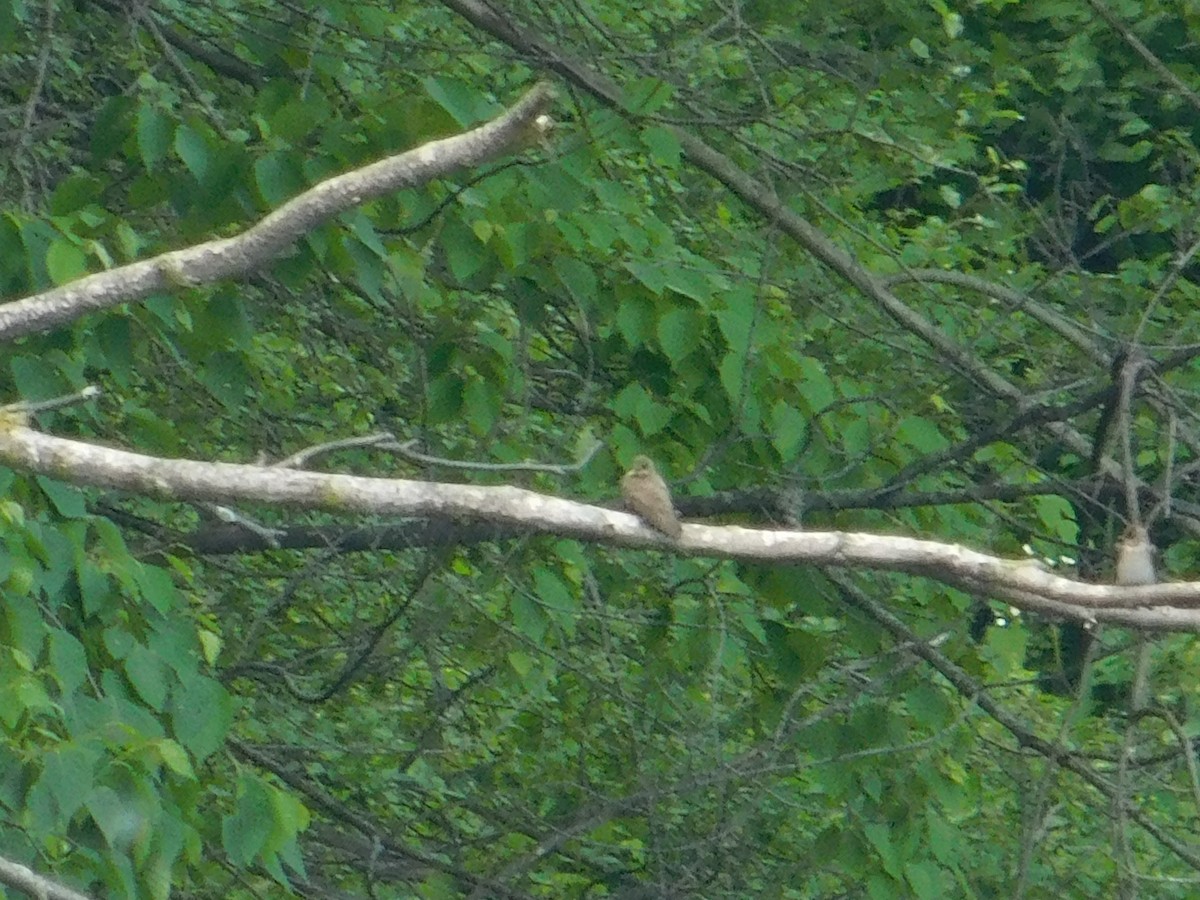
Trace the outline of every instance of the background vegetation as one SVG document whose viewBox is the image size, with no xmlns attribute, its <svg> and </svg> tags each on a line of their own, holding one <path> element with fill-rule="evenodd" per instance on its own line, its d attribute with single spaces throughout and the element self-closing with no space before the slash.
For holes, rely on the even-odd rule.
<svg viewBox="0 0 1200 900">
<path fill-rule="evenodd" d="M 1096 581 L 1110 579 L 1113 540 L 1131 517 L 1120 476 L 1136 473 L 1168 576 L 1187 579 L 1197 552 L 1198 151 L 1200 18 L 1184 4 L 1157 2 L 835 2 L 325 3 L 0 1 L 0 296 L 11 300 L 88 273 L 239 230 L 320 179 L 489 119 L 540 76 L 558 84 L 557 132 L 545 148 L 369 205 L 311 233 L 287 258 L 245 280 L 149 298 L 6 346 L 0 397 L 42 399 L 98 383 L 102 401 L 39 417 L 42 429 L 164 456 L 249 462 L 383 429 L 434 460 L 358 447 L 321 459 L 329 471 L 513 485 L 605 503 L 635 453 L 655 458 L 685 516 L 717 523 L 904 533 L 1019 558 L 1026 548 Z M 1200 797 L 1192 765 L 1198 657 L 1190 634 L 1159 636 L 1151 650 L 1153 716 L 1128 717 L 1129 633 L 1052 623 L 912 575 L 744 563 L 626 549 L 450 521 L 368 520 L 266 508 L 241 510 L 276 536 L 200 517 L 194 507 L 0 472 L 0 855 L 99 896 L 614 897 L 1193 896 Z M 580 461 L 598 440 L 602 450 L 563 476 L 440 464 Z M 1127 361 L 1145 357 L 1127 427 L 1113 412 Z"/>
</svg>

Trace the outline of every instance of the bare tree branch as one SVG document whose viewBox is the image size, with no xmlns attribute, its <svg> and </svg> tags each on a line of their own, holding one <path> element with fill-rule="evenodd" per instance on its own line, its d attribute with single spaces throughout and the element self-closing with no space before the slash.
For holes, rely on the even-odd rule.
<svg viewBox="0 0 1200 900">
<path fill-rule="evenodd" d="M 13 861 L 0 857 L 0 882 L 40 900 L 93 900 L 90 896 L 78 892 L 37 874 L 27 867 Z"/>
<path fill-rule="evenodd" d="M 429 143 L 326 180 L 295 197 L 237 236 L 211 241 L 85 277 L 62 286 L 0 306 L 0 341 L 39 332 L 88 312 L 143 298 L 155 292 L 200 285 L 246 274 L 280 256 L 294 241 L 330 218 L 366 202 L 532 146 L 545 137 L 545 113 L 555 97 L 550 85 L 541 82 L 505 113 L 476 129 Z"/>
<path fill-rule="evenodd" d="M 227 503 L 248 502 L 350 513 L 415 516 L 517 525 L 525 529 L 629 547 L 669 547 L 688 555 L 788 563 L 814 563 L 913 573 L 941 580 L 975 593 L 1005 597 L 1018 606 L 1085 621 L 1103 621 L 1154 629 L 1200 631 L 1200 582 L 1131 587 L 1084 584 L 1046 572 L 1027 560 L 1005 560 L 954 545 L 896 536 L 838 532 L 770 531 L 686 523 L 679 541 L 663 537 L 633 515 L 514 487 L 450 484 L 299 471 L 267 466 L 164 459 L 53 437 L 12 422 L 0 430 L 0 461 L 22 469 L 81 484 L 114 488 L 167 499 Z"/>
</svg>

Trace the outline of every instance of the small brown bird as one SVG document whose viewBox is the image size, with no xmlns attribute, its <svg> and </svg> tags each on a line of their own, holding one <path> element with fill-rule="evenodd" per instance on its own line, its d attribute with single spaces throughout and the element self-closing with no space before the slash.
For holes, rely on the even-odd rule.
<svg viewBox="0 0 1200 900">
<path fill-rule="evenodd" d="M 1143 585 L 1156 583 L 1154 549 L 1145 526 L 1130 524 L 1117 542 L 1116 567 L 1116 584 L 1121 585 Z"/>
<path fill-rule="evenodd" d="M 682 528 L 674 507 L 668 487 L 656 470 L 652 461 L 647 456 L 636 456 L 632 461 L 630 470 L 621 479 L 621 491 L 626 506 L 654 528 L 676 540 L 681 536 Z"/>
</svg>

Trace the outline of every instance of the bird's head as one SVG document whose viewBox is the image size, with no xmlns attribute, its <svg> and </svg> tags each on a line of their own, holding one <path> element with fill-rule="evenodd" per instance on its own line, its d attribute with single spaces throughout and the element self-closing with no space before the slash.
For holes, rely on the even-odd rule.
<svg viewBox="0 0 1200 900">
<path fill-rule="evenodd" d="M 654 473 L 656 471 L 653 463 L 651 459 L 644 455 L 638 455 L 633 458 L 630 464 L 629 473 L 636 475 L 646 475 Z"/>
</svg>

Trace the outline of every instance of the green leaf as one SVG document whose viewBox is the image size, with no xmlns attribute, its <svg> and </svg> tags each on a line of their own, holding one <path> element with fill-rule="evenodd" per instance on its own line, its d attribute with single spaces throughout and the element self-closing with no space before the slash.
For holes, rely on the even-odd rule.
<svg viewBox="0 0 1200 900">
<path fill-rule="evenodd" d="M 310 88 L 303 98 L 294 97 L 281 105 L 269 116 L 270 130 L 273 135 L 294 145 L 302 145 L 307 142 L 311 135 L 323 127 L 328 121 L 332 113 L 329 103 L 321 91 Z"/>
<path fill-rule="evenodd" d="M 26 596 L 11 596 L 6 596 L 0 617 L 5 629 L 3 645 L 21 651 L 30 662 L 37 660 L 41 654 L 44 643 L 48 635 L 48 629 L 36 605 Z"/>
<path fill-rule="evenodd" d="M 136 101 L 129 94 L 112 95 L 101 107 L 94 118 L 92 126 L 87 132 L 91 151 L 98 162 L 107 160 L 118 152 L 129 134 L 130 121 Z"/>
<path fill-rule="evenodd" d="M 914 898 L 929 898 L 933 900 L 946 896 L 946 888 L 939 869 L 932 861 L 926 860 L 907 861 L 904 865 L 904 876 Z"/>
<path fill-rule="evenodd" d="M 649 115 L 659 110 L 672 99 L 675 89 L 670 83 L 663 79 L 651 77 L 644 77 L 629 81 L 625 86 L 625 107 L 631 112 L 641 115 Z"/>
<path fill-rule="evenodd" d="M 174 145 L 175 151 L 196 180 L 202 184 L 206 183 L 212 166 L 212 161 L 208 143 L 202 135 L 188 124 L 180 124 L 175 131 Z"/>
<path fill-rule="evenodd" d="M 455 279 L 460 282 L 465 282 L 482 269 L 487 257 L 487 252 L 472 230 L 457 219 L 449 219 L 442 230 L 442 246 L 445 251 L 447 265 Z"/>
<path fill-rule="evenodd" d="M 519 651 L 510 651 L 506 657 L 510 666 L 517 675 L 523 678 L 529 675 L 534 668 L 535 661 L 529 654 Z"/>
<path fill-rule="evenodd" d="M 51 699 L 42 685 L 37 679 L 24 675 L 10 675 L 0 685 L 0 721 L 8 729 L 15 732 L 20 721 L 28 716 L 37 717 L 55 713 L 58 707 Z M 28 664 L 25 668 L 31 668 L 33 663 L 18 652 L 13 650 L 14 660 L 17 665 Z"/>
<path fill-rule="evenodd" d="M 177 606 L 179 597 L 169 572 L 161 567 L 132 561 L 133 565 L 133 573 L 141 595 L 159 614 L 164 614 Z"/>
<path fill-rule="evenodd" d="M 1074 518 L 1074 507 L 1066 498 L 1059 496 L 1042 495 L 1032 499 L 1034 508 L 1039 519 L 1051 534 L 1061 542 L 1072 545 L 1076 542 L 1078 534 L 1078 526 Z"/>
<path fill-rule="evenodd" d="M 714 295 L 714 284 L 706 273 L 697 269 L 695 263 L 689 262 L 687 264 L 664 267 L 665 286 L 675 292 L 691 299 L 701 302 L 707 301 Z"/>
<path fill-rule="evenodd" d="M 754 316 L 754 311 L 751 303 L 737 303 L 718 310 L 714 314 L 721 332 L 725 338 L 728 348 L 735 353 L 745 353 L 748 348 L 749 338 Z"/>
<path fill-rule="evenodd" d="M 553 269 L 563 286 L 567 288 L 575 299 L 586 307 L 591 307 L 597 299 L 597 280 L 594 270 L 585 262 L 570 256 L 559 256 L 553 260 Z"/>
<path fill-rule="evenodd" d="M 902 877 L 900 858 L 893 840 L 893 836 L 890 826 L 882 823 L 866 823 L 863 828 L 863 833 L 874 849 L 883 865 L 884 870 L 894 878 Z"/>
<path fill-rule="evenodd" d="M 175 736 L 197 762 L 202 762 L 222 746 L 233 720 L 234 704 L 229 694 L 217 680 L 201 675 L 196 675 L 189 678 L 181 678 L 180 682 L 171 693 L 170 707 L 172 730 Z"/>
<path fill-rule="evenodd" d="M 144 164 L 148 170 L 154 170 L 167 155 L 172 143 L 175 122 L 154 106 L 144 103 L 138 107 L 136 131 L 138 147 Z"/>
<path fill-rule="evenodd" d="M 307 186 L 303 171 L 295 155 L 291 152 L 274 151 L 258 159 L 254 164 L 254 173 L 255 183 L 265 203 L 272 207 L 279 205 L 303 191 Z"/>
<path fill-rule="evenodd" d="M 441 423 L 454 421 L 459 418 L 463 407 L 465 385 L 462 378 L 456 374 L 452 373 L 431 381 L 428 390 L 428 415 L 431 423 Z"/>
<path fill-rule="evenodd" d="M 233 292 L 222 290 L 209 296 L 206 303 L 199 304 L 194 310 L 194 328 L 212 348 L 220 347 L 252 350 L 254 331 L 248 317 L 244 301 Z"/>
<path fill-rule="evenodd" d="M 949 443 L 936 424 L 923 417 L 914 415 L 904 417 L 897 425 L 897 437 L 912 447 L 923 453 L 933 453 L 945 449 Z"/>
<path fill-rule="evenodd" d="M 251 388 L 253 378 L 251 373 L 247 368 L 242 354 L 222 351 L 217 351 L 210 354 L 197 364 L 196 373 L 198 381 L 206 387 L 212 397 L 218 400 L 229 409 L 235 409 L 241 406 Z"/>
<path fill-rule="evenodd" d="M 83 645 L 70 632 L 55 628 L 49 633 L 49 654 L 50 668 L 62 694 L 67 695 L 83 685 L 88 674 L 88 664 Z"/>
<path fill-rule="evenodd" d="M 723 356 L 719 365 L 719 377 L 722 385 L 731 402 L 735 404 L 741 402 L 743 382 L 745 372 L 746 356 L 741 353 L 730 352 Z"/>
<path fill-rule="evenodd" d="M 104 183 L 101 179 L 91 173 L 79 172 L 62 179 L 55 188 L 51 198 L 49 208 L 52 215 L 62 217 L 78 211 L 100 200 L 103 193 Z"/>
<path fill-rule="evenodd" d="M 649 263 L 638 261 L 632 261 L 625 264 L 625 268 L 645 287 L 655 295 L 660 295 L 667 284 L 667 277 L 663 265 L 656 263 Z"/>
<path fill-rule="evenodd" d="M 179 744 L 172 740 L 163 738 L 154 742 L 154 747 L 159 757 L 170 771 L 181 777 L 191 780 L 195 780 L 195 773 L 184 749 Z"/>
<path fill-rule="evenodd" d="M 678 138 L 673 130 L 664 126 L 650 126 L 642 130 L 642 141 L 650 151 L 651 158 L 656 164 L 674 169 L 678 167 L 681 158 L 682 148 Z"/>
<path fill-rule="evenodd" d="M 87 273 L 87 258 L 83 251 L 73 243 L 65 239 L 57 239 L 49 246 L 46 256 L 46 268 L 54 284 L 64 284 L 74 280 Z"/>
<path fill-rule="evenodd" d="M 18 29 L 15 5 L 7 2 L 7 4 L 0 4 L 0 52 L 11 52 L 17 47 L 19 34 L 22 29 Z"/>
<path fill-rule="evenodd" d="M 568 638 L 574 637 L 578 618 L 581 611 L 581 599 L 578 591 L 569 587 L 557 573 L 539 567 L 534 574 L 535 590 L 542 612 L 555 622 Z"/>
<path fill-rule="evenodd" d="M 145 832 L 149 824 L 146 818 L 140 814 L 136 806 L 129 797 L 123 797 L 110 787 L 102 786 L 92 791 L 85 802 L 89 813 L 104 836 L 109 847 L 119 850 L 126 849 Z"/>
<path fill-rule="evenodd" d="M 101 755 L 98 747 L 90 747 L 75 743 L 66 743 L 60 745 L 45 757 L 41 779 L 53 796 L 61 817 L 61 821 L 65 824 L 82 804 L 92 789 L 95 767 Z"/>
<path fill-rule="evenodd" d="M 1130 163 L 1143 161 L 1152 153 L 1154 146 L 1150 141 L 1140 140 L 1131 145 L 1127 145 L 1117 141 L 1109 141 L 1100 147 L 1098 153 L 1100 158 L 1110 162 Z"/>
<path fill-rule="evenodd" d="M 134 360 L 131 329 L 129 318 L 122 316 L 109 316 L 97 324 L 93 330 L 92 334 L 103 357 L 101 364 L 106 365 L 109 375 L 119 387 L 127 388 L 134 373 Z"/>
<path fill-rule="evenodd" d="M 43 476 L 37 476 L 36 481 L 41 489 L 51 501 L 58 513 L 65 518 L 81 518 L 87 515 L 87 510 L 82 492 L 74 486 Z"/>
<path fill-rule="evenodd" d="M 154 710 L 161 711 L 165 703 L 167 691 L 166 675 L 167 671 L 160 657 L 155 653 L 140 644 L 133 643 L 124 662 L 124 669 L 132 685 L 142 699 Z"/>
<path fill-rule="evenodd" d="M 548 626 L 548 620 L 540 605 L 523 593 L 517 592 L 510 598 L 510 608 L 512 613 L 514 628 L 534 643 L 540 643 L 545 636 Z"/>
<path fill-rule="evenodd" d="M 135 638 L 125 629 L 118 627 L 105 628 L 103 633 L 104 643 L 110 654 L 117 660 L 123 660 L 130 654 L 135 643 Z"/>
<path fill-rule="evenodd" d="M 947 702 L 942 692 L 931 684 L 920 684 L 909 690 L 905 695 L 905 704 L 915 722 L 932 731 L 936 731 L 945 727 L 953 718 L 954 712 Z"/>
<path fill-rule="evenodd" d="M 244 867 L 254 860 L 268 840 L 274 827 L 272 796 L 269 788 L 256 778 L 249 776 L 241 776 L 238 785 L 235 811 L 222 819 L 222 847 L 233 863 Z"/>
<path fill-rule="evenodd" d="M 279 850 L 279 857 L 288 868 L 299 876 L 301 880 L 305 882 L 309 881 L 303 857 L 297 840 L 292 840 Z"/>
<path fill-rule="evenodd" d="M 113 594 L 113 586 L 108 574 L 90 560 L 84 559 L 77 564 L 75 574 L 80 597 L 80 603 L 85 613 L 91 615 L 102 613 L 109 607 Z"/>
<path fill-rule="evenodd" d="M 761 646 L 766 646 L 768 642 L 767 636 L 760 619 L 756 608 L 753 604 L 737 602 L 731 608 L 737 620 L 741 625 L 744 631 L 754 638 Z"/>
<path fill-rule="evenodd" d="M 216 664 L 217 659 L 220 659 L 222 646 L 221 637 L 206 629 L 202 629 L 199 633 L 200 649 L 200 655 L 204 656 L 204 660 L 211 666 Z"/>
<path fill-rule="evenodd" d="M 470 224 L 470 228 L 482 245 L 485 245 L 489 243 L 495 233 L 495 229 L 491 222 L 483 219 L 475 219 Z"/>
<path fill-rule="evenodd" d="M 625 341 L 632 345 L 642 344 L 653 336 L 656 318 L 653 303 L 641 293 L 628 295 L 621 300 L 616 315 L 617 325 Z"/>
<path fill-rule="evenodd" d="M 296 836 L 310 825 L 311 816 L 307 808 L 298 798 L 283 790 L 272 789 L 272 806 L 275 824 L 271 838 L 266 848 L 272 852 L 281 852 L 290 845 L 294 847 Z M 297 854 L 298 865 L 302 865 Z"/>
<path fill-rule="evenodd" d="M 498 392 L 494 383 L 487 382 L 479 378 L 475 378 L 468 382 L 463 395 L 463 406 L 467 421 L 472 431 L 481 437 L 490 433 L 499 414 L 502 397 Z"/>
<path fill-rule="evenodd" d="M 630 384 L 612 400 L 612 409 L 623 418 L 636 420 L 643 435 L 650 436 L 658 433 L 670 423 L 673 414 L 670 408 L 656 400 L 640 384 Z"/>
<path fill-rule="evenodd" d="M 470 126 L 482 119 L 487 118 L 490 111 L 476 85 L 468 84 L 450 76 L 430 76 L 422 82 L 427 93 L 461 126 Z"/>
<path fill-rule="evenodd" d="M 833 405 L 839 397 L 833 383 L 826 372 L 823 363 L 814 358 L 805 356 L 800 361 L 802 375 L 797 385 L 807 404 L 808 410 L 814 414 L 821 413 Z"/>
<path fill-rule="evenodd" d="M 1007 679 L 1015 677 L 1023 671 L 1028 645 L 1029 632 L 1017 622 L 1004 627 L 992 627 L 987 630 L 985 640 L 980 649 L 980 655 L 992 668 L 997 679 Z"/>
<path fill-rule="evenodd" d="M 700 346 L 703 333 L 701 317 L 695 311 L 676 308 L 669 311 L 658 320 L 657 335 L 660 346 L 673 363 L 679 363 Z"/>
<path fill-rule="evenodd" d="M 791 404 L 781 399 L 776 401 L 771 412 L 771 440 L 783 462 L 789 462 L 794 459 L 798 450 L 804 443 L 808 434 L 808 419 Z"/>
<path fill-rule="evenodd" d="M 826 648 L 827 641 L 781 625 L 771 621 L 764 621 L 762 625 L 775 667 L 787 684 L 794 684 L 820 671 L 828 652 Z"/>
</svg>

